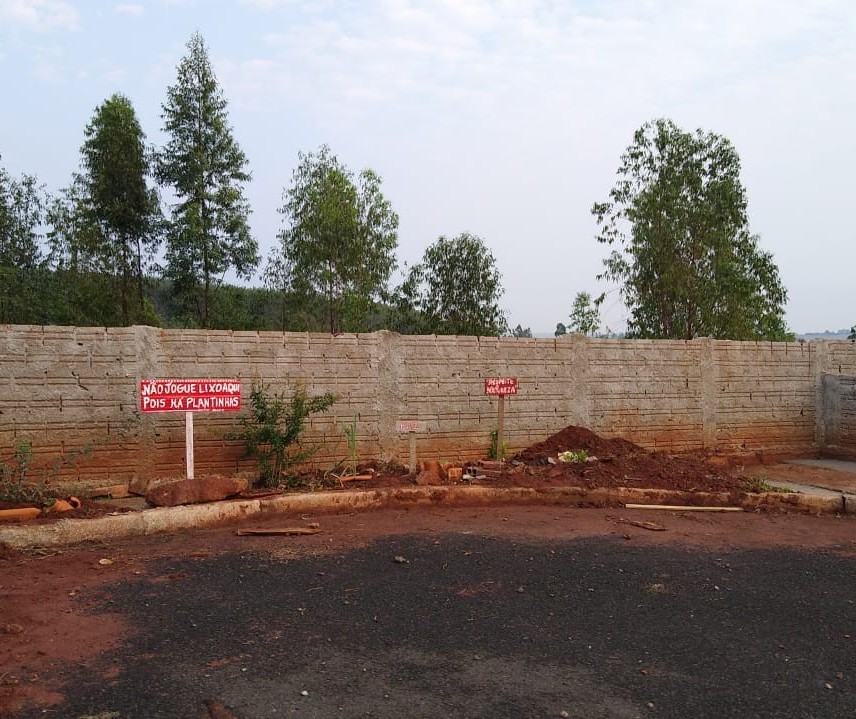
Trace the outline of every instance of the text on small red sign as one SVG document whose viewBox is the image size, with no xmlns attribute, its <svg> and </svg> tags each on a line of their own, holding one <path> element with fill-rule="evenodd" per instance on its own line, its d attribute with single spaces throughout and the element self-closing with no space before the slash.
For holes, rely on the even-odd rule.
<svg viewBox="0 0 856 719">
<path fill-rule="evenodd" d="M 242 387 L 240 379 L 151 379 L 140 381 L 140 408 L 142 412 L 240 411 Z"/>
<path fill-rule="evenodd" d="M 497 395 L 501 396 L 517 394 L 518 384 L 517 378 L 511 377 L 498 377 L 496 378 L 486 378 L 484 381 L 484 391 L 486 395 Z"/>
</svg>

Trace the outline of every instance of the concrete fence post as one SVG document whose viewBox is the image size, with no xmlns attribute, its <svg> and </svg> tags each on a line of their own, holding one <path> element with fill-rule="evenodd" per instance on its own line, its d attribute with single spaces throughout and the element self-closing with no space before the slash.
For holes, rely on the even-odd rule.
<svg viewBox="0 0 856 719">
<path fill-rule="evenodd" d="M 815 444 L 818 450 L 822 451 L 830 443 L 830 439 L 827 435 L 826 400 L 826 393 L 824 385 L 824 374 L 828 371 L 829 359 L 829 349 L 826 340 L 814 340 L 809 343 L 809 352 L 813 352 L 810 363 L 815 389 Z"/>
<path fill-rule="evenodd" d="M 710 338 L 700 338 L 692 341 L 698 345 L 699 351 L 700 386 L 700 401 L 702 418 L 702 446 L 706 449 L 714 449 L 717 444 L 717 385 L 718 381 L 716 364 L 714 360 L 714 341 Z"/>
</svg>

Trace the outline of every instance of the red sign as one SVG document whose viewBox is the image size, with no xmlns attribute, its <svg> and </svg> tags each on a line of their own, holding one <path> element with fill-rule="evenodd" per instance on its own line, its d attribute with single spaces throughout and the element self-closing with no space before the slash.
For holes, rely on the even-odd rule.
<svg viewBox="0 0 856 719">
<path fill-rule="evenodd" d="M 421 421 L 405 421 L 397 421 L 397 431 L 400 433 L 409 433 L 424 432 L 425 430 L 426 423 Z"/>
<path fill-rule="evenodd" d="M 209 411 L 237 411 L 241 409 L 241 381 L 237 379 L 152 379 L 140 381 L 140 408 L 142 412 L 170 412 L 177 411 L 186 412 Z"/>
<path fill-rule="evenodd" d="M 498 378 L 486 378 L 484 381 L 484 390 L 486 395 L 504 396 L 517 394 L 518 384 L 517 378 L 507 377 L 502 377 Z"/>
</svg>

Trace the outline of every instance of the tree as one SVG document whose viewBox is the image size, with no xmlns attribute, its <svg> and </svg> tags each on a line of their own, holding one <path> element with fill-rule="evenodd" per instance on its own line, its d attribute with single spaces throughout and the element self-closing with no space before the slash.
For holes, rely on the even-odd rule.
<svg viewBox="0 0 856 719">
<path fill-rule="evenodd" d="M 45 260 L 40 244 L 41 238 L 41 227 L 48 197 L 34 176 L 24 175 L 18 181 L 0 166 L 0 323 L 22 323 L 39 322 L 37 307 L 41 296 L 38 291 Z"/>
<path fill-rule="evenodd" d="M 568 332 L 566 325 L 560 322 L 561 323 L 557 323 L 556 329 L 554 333 L 555 337 L 565 336 Z"/>
<path fill-rule="evenodd" d="M 103 272 L 102 258 L 98 252 L 102 239 L 93 220 L 84 180 L 82 174 L 74 173 L 71 184 L 50 201 L 47 210 L 47 219 L 51 228 L 48 233 L 50 251 L 49 258 L 54 286 L 49 322 L 53 324 L 69 324 L 83 326 L 114 326 L 122 323 L 121 309 L 115 300 L 115 287 L 111 277 Z"/>
<path fill-rule="evenodd" d="M 130 100 L 120 94 L 115 94 L 97 108 L 85 132 L 85 141 L 81 149 L 82 162 L 81 185 L 83 221 L 89 224 L 91 230 L 74 239 L 79 243 L 86 237 L 89 245 L 80 247 L 92 256 L 96 271 L 114 278 L 123 326 L 145 320 L 152 314 L 145 309 L 144 280 L 149 264 L 161 242 L 162 220 L 158 192 L 147 184 L 150 168 L 145 146 L 145 138 Z"/>
<path fill-rule="evenodd" d="M 43 258 L 40 243 L 40 227 L 43 220 L 46 198 L 43 188 L 38 185 L 36 177 L 23 175 L 20 180 L 13 179 L 4 168 L 0 166 L 0 266 L 33 269 L 39 266 Z"/>
<path fill-rule="evenodd" d="M 575 297 L 570 315 L 570 322 L 569 326 L 570 331 L 587 335 L 594 335 L 600 327 L 600 318 L 597 303 L 593 303 L 590 293 L 586 292 L 578 292 Z"/>
<path fill-rule="evenodd" d="M 856 325 L 851 326 L 850 334 L 848 335 L 848 339 L 852 340 L 856 340 Z"/>
<path fill-rule="evenodd" d="M 524 328 L 519 323 L 511 332 L 512 337 L 517 338 L 532 338 L 533 336 L 530 327 Z"/>
<path fill-rule="evenodd" d="M 426 249 L 421 262 L 411 267 L 403 284 L 398 290 L 399 322 L 407 323 L 403 328 L 401 324 L 396 329 L 418 333 L 499 336 L 507 332 L 507 321 L 498 303 L 502 295 L 501 277 L 493 255 L 481 238 L 467 233 L 463 233 L 450 240 L 443 236 Z"/>
<path fill-rule="evenodd" d="M 248 224 L 249 207 L 241 186 L 252 178 L 244 168 L 249 162 L 233 137 L 226 113 L 227 103 L 214 75 L 203 39 L 197 32 L 187 44 L 188 54 L 179 64 L 176 84 L 168 88 L 167 102 L 162 107 L 163 129 L 169 140 L 157 157 L 156 175 L 160 182 L 171 187 L 177 200 L 172 209 L 172 217 L 167 236 L 166 267 L 165 276 L 172 281 L 174 290 L 203 328 L 212 324 L 211 308 L 212 286 L 220 283 L 224 274 L 231 268 L 239 278 L 250 279 L 258 263 L 258 244 L 251 236 Z"/>
<path fill-rule="evenodd" d="M 598 241 L 615 248 L 604 262 L 605 270 L 598 278 L 621 283 L 621 296 L 630 313 L 628 337 L 690 339 L 699 336 L 745 340 L 787 338 L 783 306 L 788 297 L 771 254 L 760 250 L 758 237 L 749 233 L 746 192 L 740 180 L 740 160 L 734 147 L 726 138 L 699 130 L 694 133 L 684 132 L 671 121 L 662 119 L 643 124 L 621 158 L 617 181 L 606 202 L 594 204 L 592 211 L 599 225 Z"/>
<path fill-rule="evenodd" d="M 366 318 L 374 303 L 386 295 L 389 279 L 396 264 L 398 217 L 381 191 L 381 178 L 370 169 L 363 170 L 356 179 L 325 144 L 317 153 L 301 153 L 290 187 L 283 191 L 284 205 L 279 209 L 285 225 L 279 234 L 280 248 L 269 260 L 266 276 L 267 285 L 284 293 L 293 292 L 307 305 L 311 306 L 315 297 L 322 296 L 327 308 L 327 324 L 331 333 L 366 330 Z"/>
</svg>

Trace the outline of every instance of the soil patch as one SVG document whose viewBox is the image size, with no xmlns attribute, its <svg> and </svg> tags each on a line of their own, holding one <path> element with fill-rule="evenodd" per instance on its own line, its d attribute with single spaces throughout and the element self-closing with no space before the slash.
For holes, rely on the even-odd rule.
<svg viewBox="0 0 856 719">
<path fill-rule="evenodd" d="M 487 469 L 477 462 L 466 463 L 463 477 L 447 478 L 444 471 L 437 476 L 437 484 L 470 484 L 500 487 L 543 487 L 574 486 L 588 489 L 624 487 L 695 492 L 716 492 L 737 493 L 745 490 L 746 470 L 734 469 L 699 452 L 675 454 L 649 451 L 623 438 L 603 438 L 585 427 L 570 426 L 516 454 L 500 468 Z M 291 485 L 280 490 L 253 490 L 243 493 L 244 497 L 252 498 L 271 493 L 345 489 L 385 489 L 412 486 L 418 481 L 402 465 L 371 462 L 358 465 L 354 473 L 308 472 L 298 477 Z M 91 518 L 113 513 L 133 511 L 142 508 L 85 499 L 81 508 L 61 513 L 44 513 L 30 523 L 49 523 L 65 518 Z M 560 461 L 561 452 L 582 452 L 588 455 L 578 461 Z M 0 509 L 22 505 L 0 504 Z"/>
</svg>

